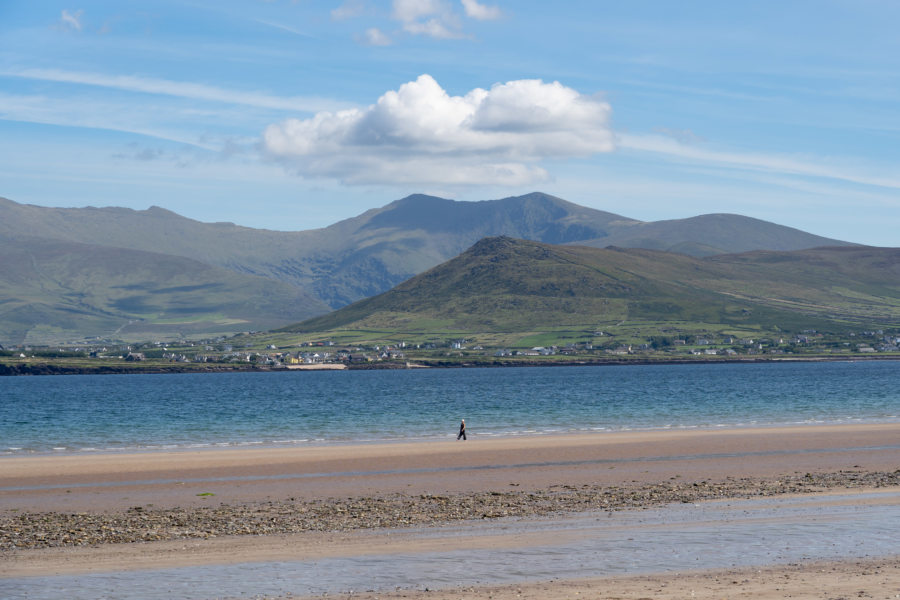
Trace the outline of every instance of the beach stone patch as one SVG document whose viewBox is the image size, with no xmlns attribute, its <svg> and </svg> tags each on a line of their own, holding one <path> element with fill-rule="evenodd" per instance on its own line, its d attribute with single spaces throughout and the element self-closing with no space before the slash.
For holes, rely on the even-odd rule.
<svg viewBox="0 0 900 600">
<path fill-rule="evenodd" d="M 797 474 L 769 479 L 729 478 L 723 481 L 682 482 L 677 480 L 651 484 L 636 484 L 629 486 L 557 485 L 541 490 L 510 490 L 438 495 L 394 495 L 305 501 L 291 500 L 189 508 L 160 509 L 136 506 L 119 513 L 14 512 L 0 516 L 0 552 L 32 549 L 186 539 L 207 539 L 222 536 L 272 535 L 319 531 L 341 532 L 360 529 L 432 526 L 466 520 L 516 517 L 523 518 L 599 510 L 610 511 L 645 508 L 674 503 L 691 503 L 706 500 L 764 497 L 842 489 L 900 486 L 900 472 L 845 471 Z"/>
</svg>

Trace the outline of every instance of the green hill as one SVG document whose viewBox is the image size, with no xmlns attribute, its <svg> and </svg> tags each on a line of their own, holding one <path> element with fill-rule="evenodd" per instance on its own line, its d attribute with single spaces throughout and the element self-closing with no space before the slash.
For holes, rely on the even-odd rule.
<svg viewBox="0 0 900 600">
<path fill-rule="evenodd" d="M 280 331 L 345 339 L 423 340 L 448 336 L 474 338 L 484 343 L 527 345 L 543 339 L 591 340 L 598 329 L 648 337 L 666 330 L 691 330 L 745 332 L 797 332 L 807 329 L 844 331 L 862 326 L 899 327 L 900 319 L 900 250 L 864 247 L 828 248 L 789 252 L 761 252 L 700 258 L 651 250 L 550 245 L 502 237 L 482 239 L 463 254 L 380 295 L 353 304 L 338 311 L 291 326 Z"/>
</svg>

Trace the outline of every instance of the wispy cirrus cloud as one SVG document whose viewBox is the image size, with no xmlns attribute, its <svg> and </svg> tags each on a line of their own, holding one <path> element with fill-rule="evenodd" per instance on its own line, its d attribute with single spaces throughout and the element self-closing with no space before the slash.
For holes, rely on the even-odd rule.
<svg viewBox="0 0 900 600">
<path fill-rule="evenodd" d="M 33 69 L 11 70 L 0 72 L 2 76 L 115 89 L 132 92 L 162 95 L 271 109 L 310 112 L 333 109 L 340 104 L 335 101 L 311 97 L 291 97 L 275 96 L 260 92 L 249 92 L 224 88 L 198 83 L 128 75 L 114 75 L 54 69 Z"/>
<path fill-rule="evenodd" d="M 362 39 L 365 44 L 372 46 L 389 46 L 393 44 L 392 38 L 377 28 L 370 28 L 365 31 Z"/>
<path fill-rule="evenodd" d="M 330 14 L 332 19 L 338 21 L 358 17 L 366 13 L 368 10 L 366 3 L 362 0 L 345 0 L 340 6 L 332 10 Z"/>
<path fill-rule="evenodd" d="M 620 134 L 616 136 L 617 146 L 622 149 L 665 156 L 672 159 L 736 169 L 759 171 L 776 174 L 831 179 L 872 186 L 900 189 L 900 178 L 891 171 L 886 174 L 870 167 L 864 169 L 854 168 L 852 159 L 827 159 L 812 156 L 738 152 L 710 148 L 688 143 L 663 135 Z"/>
<path fill-rule="evenodd" d="M 257 18 L 258 19 L 254 19 L 257 23 L 302 37 L 308 38 L 312 38 L 313 36 L 305 32 L 285 24 Z"/>
<path fill-rule="evenodd" d="M 548 172 L 537 164 L 544 159 L 583 156 L 613 151 L 613 135 L 608 125 L 610 106 L 599 98 L 583 95 L 559 83 L 536 80 L 519 80 L 495 85 L 488 89 L 475 88 L 464 96 L 450 96 L 429 74 L 382 95 L 374 104 L 362 109 L 318 113 L 310 119 L 290 119 L 267 127 L 262 138 L 265 151 L 302 176 L 336 178 L 346 183 L 495 184 L 517 185 L 547 180 Z"/>
<path fill-rule="evenodd" d="M 169 107 L 146 107 L 140 111 L 135 111 L 134 105 L 100 100 L 86 100 L 35 95 L 21 95 L 0 93 L 0 116 L 2 120 L 77 128 L 116 131 L 161 139 L 211 150 L 217 150 L 217 146 L 200 140 L 197 134 L 188 132 L 182 124 L 195 115 L 181 114 Z"/>
<path fill-rule="evenodd" d="M 63 8 L 61 12 L 60 21 L 60 25 L 64 28 L 82 32 L 82 22 L 81 22 L 84 11 L 83 10 L 79 10 L 72 12 Z"/>
</svg>

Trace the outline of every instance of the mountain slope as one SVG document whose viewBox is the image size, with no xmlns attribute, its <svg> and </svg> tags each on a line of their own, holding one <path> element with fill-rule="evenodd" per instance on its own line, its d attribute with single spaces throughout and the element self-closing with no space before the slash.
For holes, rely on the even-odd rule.
<svg viewBox="0 0 900 600">
<path fill-rule="evenodd" d="M 484 239 L 458 257 L 405 282 L 387 293 L 355 303 L 339 311 L 282 329 L 289 332 L 392 331 L 412 337 L 442 331 L 474 335 L 518 334 L 522 336 L 562 328 L 591 332 L 613 324 L 654 327 L 690 323 L 740 328 L 796 331 L 809 328 L 841 330 L 861 325 L 900 326 L 900 250 L 862 247 L 819 249 L 784 253 L 766 252 L 701 258 L 649 250 L 549 245 L 501 237 Z"/>
<path fill-rule="evenodd" d="M 545 194 L 535 193 L 525 196 L 478 202 L 461 202 L 416 194 L 322 229 L 294 232 L 258 230 L 227 223 L 201 223 L 154 206 L 144 212 L 120 208 L 51 208 L 23 205 L 0 199 L 0 239 L 18 239 L 23 234 L 57 240 L 169 254 L 244 273 L 272 278 L 309 292 L 333 309 L 387 290 L 401 282 L 455 256 L 483 237 L 502 235 L 557 244 L 613 245 L 660 249 L 694 255 L 707 255 L 758 249 L 786 250 L 844 244 L 770 223 L 735 215 L 711 215 L 682 220 L 644 223 L 615 214 L 579 206 Z"/>
<path fill-rule="evenodd" d="M 286 284 L 207 265 L 194 260 L 162 254 L 34 238 L 14 240 L 0 240 L 0 339 L 4 342 L 42 344 L 94 336 L 103 338 L 136 339 L 184 337 L 204 337 L 227 332 L 267 329 L 323 312 L 325 308 L 319 301 Z"/>
<path fill-rule="evenodd" d="M 347 240 L 344 246 L 315 254 L 309 258 L 314 264 L 323 265 L 336 258 L 336 266 L 330 274 L 312 283 L 313 289 L 334 308 L 382 292 L 414 275 L 454 257 L 485 236 L 507 235 L 556 243 L 572 243 L 604 235 L 607 224 L 625 217 L 578 206 L 548 195 L 536 193 L 521 197 L 479 202 L 460 202 L 424 195 L 414 195 L 321 230 L 321 235 L 328 239 Z"/>
<path fill-rule="evenodd" d="M 826 246 L 846 245 L 832 240 L 795 229 L 744 216 L 731 214 L 709 214 L 684 219 L 649 222 L 621 223 L 611 231 L 609 236 L 582 244 L 601 247 L 612 246 L 653 249 L 696 256 L 709 256 L 718 254 L 737 253 L 763 249 L 781 251 L 787 251 Z"/>
</svg>

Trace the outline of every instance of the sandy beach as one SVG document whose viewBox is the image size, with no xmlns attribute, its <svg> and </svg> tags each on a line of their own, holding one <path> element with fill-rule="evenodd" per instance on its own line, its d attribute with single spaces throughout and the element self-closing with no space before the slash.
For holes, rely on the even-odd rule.
<svg viewBox="0 0 900 600">
<path fill-rule="evenodd" d="M 433 527 L 507 517 L 523 519 L 591 511 L 623 511 L 675 503 L 796 495 L 814 498 L 888 490 L 878 502 L 895 503 L 900 486 L 900 424 L 876 424 L 716 430 L 664 431 L 496 438 L 471 437 L 467 442 L 400 443 L 114 454 L 14 457 L 0 459 L 1 578 L 270 561 L 353 554 L 426 551 L 428 541 L 403 535 L 404 526 Z M 889 555 L 869 559 L 795 565 L 760 565 L 756 568 L 674 575 L 670 573 L 604 578 L 597 573 L 584 573 L 584 579 L 423 592 L 410 580 L 408 590 L 370 595 L 385 598 L 448 598 L 691 597 L 786 597 L 792 588 L 794 597 L 840 597 L 845 587 L 875 591 L 891 598 L 900 593 L 900 561 Z M 833 594 L 802 596 L 804 581 Z M 483 543 L 506 545 L 534 543 L 513 537 Z M 390 543 L 377 533 L 390 531 Z M 782 581 L 786 587 L 773 588 L 773 581 Z"/>
</svg>

